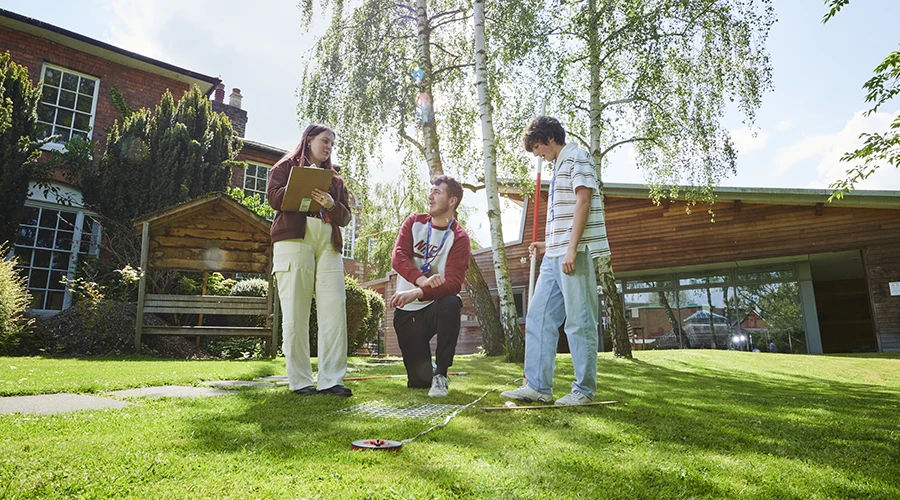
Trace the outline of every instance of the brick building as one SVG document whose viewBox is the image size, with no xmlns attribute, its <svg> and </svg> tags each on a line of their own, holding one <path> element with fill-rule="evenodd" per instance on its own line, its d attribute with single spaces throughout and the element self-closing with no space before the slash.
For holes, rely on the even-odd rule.
<svg viewBox="0 0 900 500">
<path fill-rule="evenodd" d="M 64 142 L 74 136 L 87 137 L 97 142 L 96 156 L 105 150 L 107 129 L 122 116 L 114 104 L 113 94 L 120 93 L 129 107 L 154 109 L 167 89 L 177 100 L 195 84 L 212 99 L 213 111 L 225 113 L 230 119 L 237 134 L 243 139 L 249 114 L 241 107 L 242 95 L 236 87 L 225 102 L 225 87 L 219 79 L 134 53 L 56 26 L 0 9 L 0 52 L 9 52 L 13 61 L 27 68 L 33 83 L 43 82 L 41 102 L 38 111 L 39 132 L 43 137 L 59 133 L 60 139 L 45 146 L 46 150 L 63 148 Z M 38 314 L 51 314 L 71 305 L 71 296 L 60 281 L 64 277 L 72 280 L 79 255 L 98 255 L 103 230 L 83 204 L 80 191 L 61 180 L 54 182 L 59 194 L 46 196 L 35 188 L 26 202 L 26 215 L 13 246 L 23 272 L 28 276 L 28 288 L 33 298 L 32 311 Z M 269 170 L 287 151 L 256 141 L 244 139 L 244 146 L 237 159 L 246 162 L 248 169 L 234 168 L 231 185 L 265 197 L 265 184 Z M 345 268 L 350 275 L 361 276 L 361 270 L 352 257 L 355 229 L 353 225 L 345 231 Z"/>
</svg>

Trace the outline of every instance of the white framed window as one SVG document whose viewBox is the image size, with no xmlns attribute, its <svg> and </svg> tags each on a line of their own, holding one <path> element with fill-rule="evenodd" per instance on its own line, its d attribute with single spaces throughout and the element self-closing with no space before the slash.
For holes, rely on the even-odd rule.
<svg viewBox="0 0 900 500">
<path fill-rule="evenodd" d="M 71 302 L 71 295 L 67 293 L 61 278 L 73 279 L 78 257 L 82 255 L 98 255 L 101 227 L 89 215 L 75 207 L 50 206 L 28 203 L 26 207 L 26 216 L 17 233 L 14 248 L 15 255 L 18 259 L 18 268 L 27 279 L 27 287 L 32 297 L 31 310 L 51 312 L 67 308 Z"/>
<path fill-rule="evenodd" d="M 266 199 L 266 186 L 270 169 L 267 165 L 247 162 L 247 168 L 245 174 L 243 186 L 243 190 L 246 196 L 250 197 L 256 194 L 260 195 L 260 201 L 265 203 Z"/>
<path fill-rule="evenodd" d="M 357 218 L 356 214 L 351 214 L 351 221 L 346 227 L 342 228 L 343 243 L 342 256 L 346 259 L 353 259 L 354 257 Z"/>
<path fill-rule="evenodd" d="M 95 119 L 97 98 L 100 85 L 99 79 L 58 67 L 46 64 L 42 68 L 42 93 L 38 107 L 37 134 L 39 139 L 55 134 L 59 135 L 48 147 L 61 150 L 63 143 L 76 136 L 90 138 Z"/>
</svg>

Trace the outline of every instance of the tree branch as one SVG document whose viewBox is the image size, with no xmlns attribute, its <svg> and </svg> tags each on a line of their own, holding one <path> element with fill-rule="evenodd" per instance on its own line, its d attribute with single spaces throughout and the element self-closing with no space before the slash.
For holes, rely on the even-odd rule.
<svg viewBox="0 0 900 500">
<path fill-rule="evenodd" d="M 649 137 L 634 137 L 614 143 L 603 151 L 600 155 L 600 159 L 604 158 L 606 154 L 610 152 L 614 148 L 624 144 L 644 141 L 657 142 L 657 138 Z"/>
<path fill-rule="evenodd" d="M 465 16 L 460 18 L 452 18 L 435 24 L 431 26 L 430 30 L 433 32 L 438 28 L 447 24 L 454 23 L 454 22 L 465 21 L 473 16 Z"/>
<path fill-rule="evenodd" d="M 412 144 L 416 148 L 418 149 L 423 156 L 427 153 L 423 145 L 407 134 L 405 130 L 402 126 L 398 126 L 398 135 Z"/>
<path fill-rule="evenodd" d="M 474 66 L 474 63 L 466 63 L 468 64 L 455 65 L 443 67 L 433 71 L 432 76 L 433 79 L 438 75 L 443 72 L 450 71 L 456 69 L 460 69 Z"/>
</svg>

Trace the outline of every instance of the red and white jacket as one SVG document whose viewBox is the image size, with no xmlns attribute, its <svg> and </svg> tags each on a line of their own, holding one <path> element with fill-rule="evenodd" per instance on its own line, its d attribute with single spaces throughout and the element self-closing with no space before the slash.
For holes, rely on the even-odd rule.
<svg viewBox="0 0 900 500">
<path fill-rule="evenodd" d="M 444 277 L 445 283 L 436 288 L 424 287 L 422 299 L 414 301 L 400 308 L 407 311 L 414 311 L 424 308 L 434 300 L 445 296 L 456 295 L 460 292 L 470 261 L 471 253 L 469 236 L 455 218 L 449 227 L 431 226 L 430 239 L 428 233 L 431 217 L 427 214 L 416 214 L 407 218 L 401 227 L 393 250 L 392 267 L 398 273 L 397 292 L 407 291 L 416 288 L 415 281 L 426 274 L 421 270 L 425 262 L 425 247 L 428 242 L 430 271 L 427 276 L 438 274 Z"/>
</svg>

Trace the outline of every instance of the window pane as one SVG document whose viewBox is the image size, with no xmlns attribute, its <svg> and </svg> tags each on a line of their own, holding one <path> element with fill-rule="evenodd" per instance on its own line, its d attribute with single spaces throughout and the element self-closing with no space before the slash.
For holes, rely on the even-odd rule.
<svg viewBox="0 0 900 500">
<path fill-rule="evenodd" d="M 52 134 L 52 128 L 49 124 L 38 123 L 36 127 L 36 137 L 39 139 L 44 139 Z"/>
<path fill-rule="evenodd" d="M 628 290 L 634 290 L 668 288 L 673 288 L 673 283 L 671 279 L 663 278 L 647 278 L 639 280 L 630 280 L 625 283 Z"/>
<path fill-rule="evenodd" d="M 682 347 L 681 333 L 674 329 L 670 319 L 675 317 L 676 311 L 675 292 L 645 292 L 625 294 L 626 320 L 631 328 L 629 339 L 634 350 L 655 349 L 677 349 Z"/>
<path fill-rule="evenodd" d="M 16 237 L 16 245 L 21 245 L 30 246 L 34 245 L 34 239 L 37 232 L 37 228 L 20 226 L 19 230 Z"/>
<path fill-rule="evenodd" d="M 50 292 L 49 295 L 46 307 L 46 309 L 55 310 L 62 310 L 64 296 L 64 292 Z"/>
<path fill-rule="evenodd" d="M 48 285 L 48 288 L 52 290 L 64 290 L 65 287 L 62 281 L 63 276 L 65 276 L 65 272 L 61 271 L 50 271 L 50 277 Z"/>
<path fill-rule="evenodd" d="M 42 289 L 46 288 L 49 276 L 49 271 L 43 270 L 33 269 L 29 281 L 28 286 L 34 288 L 38 288 Z"/>
<path fill-rule="evenodd" d="M 56 109 L 53 107 L 44 103 L 40 103 L 38 107 L 38 119 L 45 122 L 52 123 L 54 122 Z"/>
<path fill-rule="evenodd" d="M 37 236 L 37 240 L 35 246 L 48 249 L 53 248 L 54 238 L 54 230 L 44 229 L 40 229 Z"/>
<path fill-rule="evenodd" d="M 15 256 L 17 259 L 17 264 L 26 267 L 31 265 L 31 260 L 33 251 L 30 249 L 19 247 L 15 247 Z"/>
<path fill-rule="evenodd" d="M 52 104 L 56 104 L 59 91 L 57 88 L 44 85 L 42 88 L 42 96 L 41 101 L 47 103 Z"/>
<path fill-rule="evenodd" d="M 69 231 L 58 231 L 54 247 L 55 249 L 67 251 L 71 250 L 72 242 L 73 232 Z"/>
<path fill-rule="evenodd" d="M 59 86 L 61 80 L 62 72 L 56 69 L 50 68 L 45 69 L 44 77 L 45 89 L 47 84 L 57 86 Z"/>
<path fill-rule="evenodd" d="M 718 349 L 739 348 L 732 343 L 732 337 L 740 332 L 736 330 L 737 324 L 738 310 L 735 306 L 736 302 L 734 288 L 730 287 L 710 287 L 698 289 L 679 291 L 679 313 L 685 348 Z"/>
<path fill-rule="evenodd" d="M 68 269 L 69 263 L 70 258 L 68 253 L 57 252 L 53 252 L 53 255 L 51 259 L 51 267 L 55 269 L 66 270 Z"/>
<path fill-rule="evenodd" d="M 60 137 L 53 142 L 63 143 L 69 140 L 71 135 L 71 130 L 66 128 L 56 127 L 54 130 L 54 134 Z"/>
<path fill-rule="evenodd" d="M 41 211 L 40 223 L 40 227 L 45 228 L 56 228 L 57 224 L 58 212 L 54 210 L 45 209 Z"/>
<path fill-rule="evenodd" d="M 36 226 L 38 222 L 38 218 L 40 213 L 39 209 L 35 207 L 25 207 L 25 220 L 21 223 L 28 225 L 32 225 Z"/>
<path fill-rule="evenodd" d="M 59 218 L 58 227 L 61 229 L 70 230 L 74 230 L 75 224 L 77 218 L 77 214 L 72 212 L 59 212 Z"/>
<path fill-rule="evenodd" d="M 59 106 L 64 107 L 70 109 L 74 109 L 75 106 L 76 94 L 73 92 L 62 90 L 60 94 Z"/>
<path fill-rule="evenodd" d="M 47 250 L 34 250 L 34 260 L 33 267 L 40 268 L 49 268 L 51 263 L 52 257 L 52 252 Z"/>
<path fill-rule="evenodd" d="M 790 280 L 794 278 L 794 274 L 792 269 L 781 269 L 783 270 L 760 271 L 756 272 L 740 273 L 737 275 L 738 282 L 744 283 L 751 282 L 762 282 L 771 281 Z"/>
<path fill-rule="evenodd" d="M 266 192 L 266 181 L 263 179 L 257 179 L 256 184 L 256 191 L 262 192 Z"/>
<path fill-rule="evenodd" d="M 46 292 L 42 290 L 29 290 L 32 296 L 32 301 L 31 308 L 36 309 L 43 309 L 44 303 L 45 294 Z"/>
<path fill-rule="evenodd" d="M 79 77 L 76 75 L 69 73 L 63 73 L 62 82 L 62 88 L 69 90 L 75 91 L 78 87 L 78 83 Z"/>
<path fill-rule="evenodd" d="M 77 101 L 76 109 L 83 112 L 88 113 L 92 112 L 93 97 L 91 96 L 79 95 Z"/>
<path fill-rule="evenodd" d="M 79 93 L 93 96 L 95 88 L 95 80 L 87 78 L 82 77 L 79 87 Z"/>
</svg>

